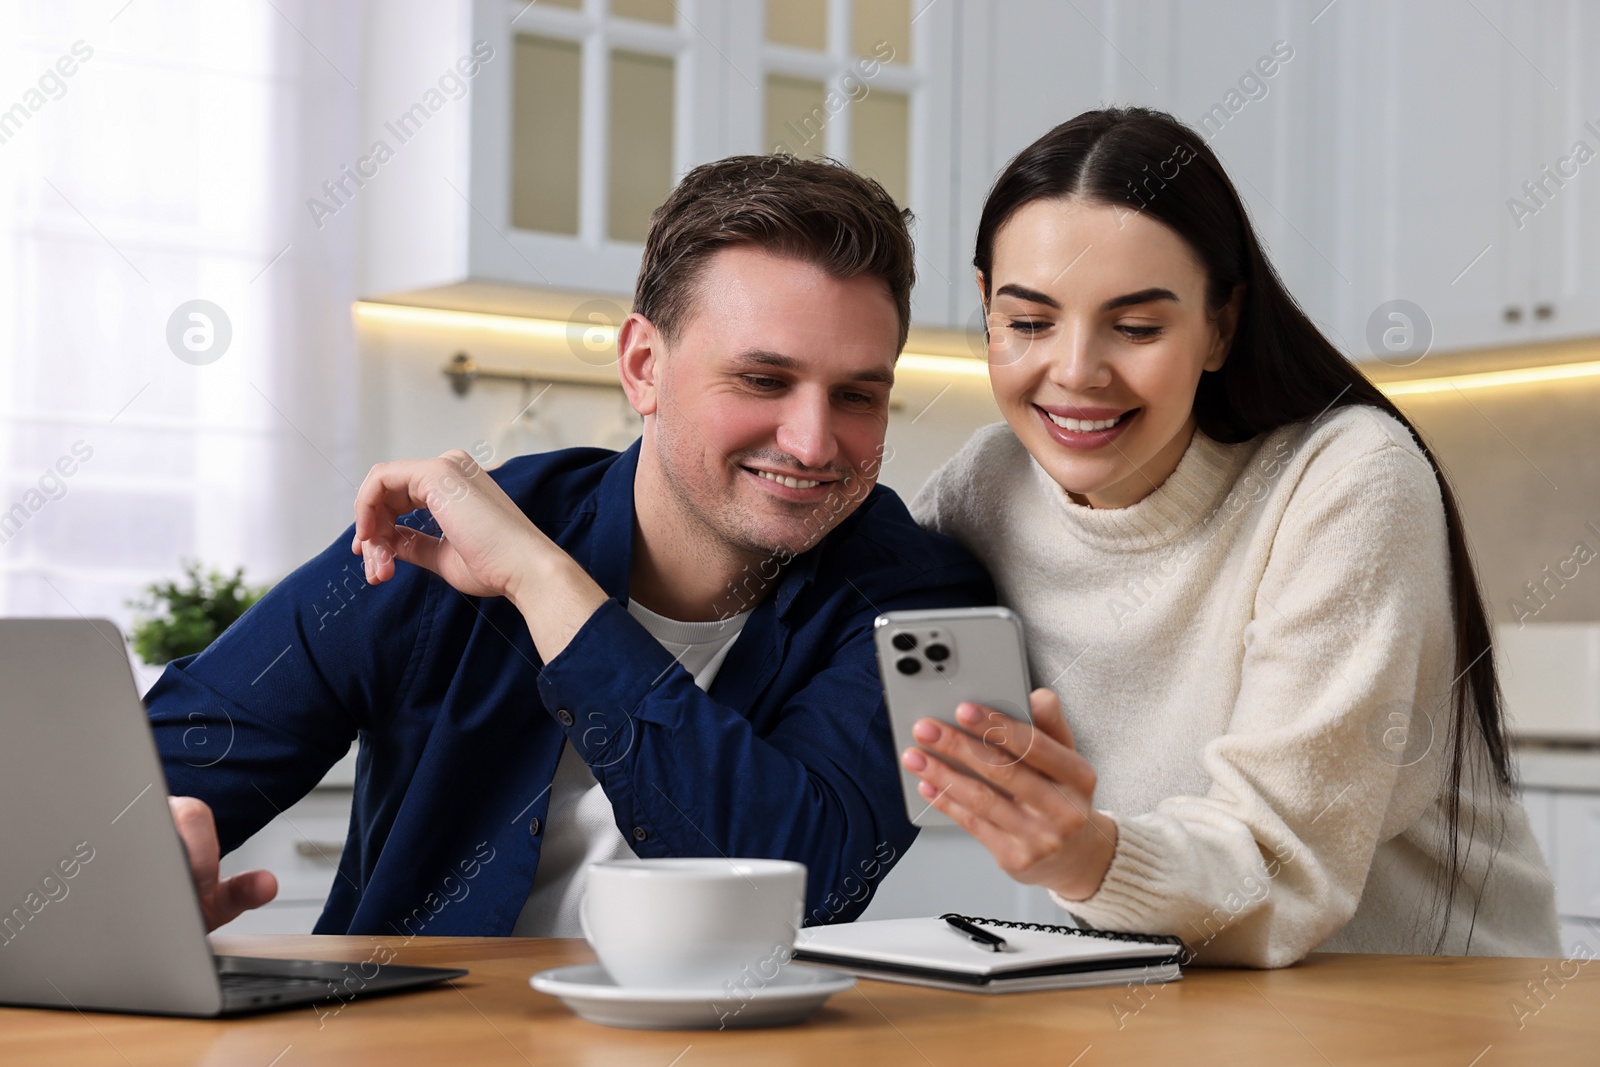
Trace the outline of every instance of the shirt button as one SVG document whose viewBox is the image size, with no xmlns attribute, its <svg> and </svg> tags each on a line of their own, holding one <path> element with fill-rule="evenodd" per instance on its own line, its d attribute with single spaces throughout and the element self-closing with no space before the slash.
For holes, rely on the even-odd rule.
<svg viewBox="0 0 1600 1067">
<path fill-rule="evenodd" d="M 574 718 L 571 712 L 565 708 L 557 709 L 556 717 L 559 723 L 564 727 L 571 727 L 574 723 Z"/>
<path fill-rule="evenodd" d="M 635 826 L 632 831 L 632 835 L 635 841 L 642 842 L 648 838 L 648 832 L 641 826 Z"/>
<path fill-rule="evenodd" d="M 538 836 L 542 830 L 542 821 L 537 817 L 533 817 L 529 824 L 529 831 L 532 836 Z"/>
</svg>

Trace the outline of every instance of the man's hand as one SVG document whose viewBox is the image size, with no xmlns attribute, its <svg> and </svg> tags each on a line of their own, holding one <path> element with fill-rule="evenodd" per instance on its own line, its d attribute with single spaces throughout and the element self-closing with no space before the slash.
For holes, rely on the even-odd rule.
<svg viewBox="0 0 1600 1067">
<path fill-rule="evenodd" d="M 219 879 L 220 848 L 212 812 L 208 805 L 197 798 L 168 796 L 168 801 L 175 824 L 186 850 L 206 929 L 208 933 L 246 911 L 263 906 L 277 895 L 278 887 L 276 877 L 266 870 L 253 870 L 225 879 Z"/>
<path fill-rule="evenodd" d="M 397 558 L 433 571 L 461 593 L 481 597 L 507 597 L 524 614 L 537 650 L 547 663 L 556 656 L 608 596 L 570 556 L 549 539 L 466 451 L 452 450 L 435 459 L 381 463 L 371 469 L 356 496 L 353 553 L 363 554 L 368 583 L 377 584 L 393 578 Z M 398 517 L 418 508 L 427 508 L 443 534 L 437 538 L 395 525 Z"/>
<path fill-rule="evenodd" d="M 351 551 L 363 555 L 367 579 L 376 585 L 393 577 L 395 557 L 420 566 L 439 575 L 460 592 L 478 597 L 511 596 L 541 553 L 558 550 L 466 452 L 454 449 L 435 459 L 381 463 L 371 468 L 355 499 L 355 535 Z M 419 508 L 427 508 L 444 536 L 436 538 L 395 525 L 398 517 Z"/>
</svg>

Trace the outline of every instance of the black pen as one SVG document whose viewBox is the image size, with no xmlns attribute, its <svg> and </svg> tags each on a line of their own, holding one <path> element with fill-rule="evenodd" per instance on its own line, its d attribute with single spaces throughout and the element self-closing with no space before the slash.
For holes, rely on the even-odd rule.
<svg viewBox="0 0 1600 1067">
<path fill-rule="evenodd" d="M 950 912 L 941 917 L 950 925 L 974 941 L 987 947 L 994 952 L 1001 952 L 1006 946 L 1006 941 L 999 936 L 974 924 L 962 916 Z"/>
</svg>

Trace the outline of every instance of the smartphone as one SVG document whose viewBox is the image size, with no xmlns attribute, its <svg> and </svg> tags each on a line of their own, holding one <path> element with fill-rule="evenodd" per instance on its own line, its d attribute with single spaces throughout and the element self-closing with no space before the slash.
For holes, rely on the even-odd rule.
<svg viewBox="0 0 1600 1067">
<path fill-rule="evenodd" d="M 916 720 L 930 717 L 979 736 L 1007 729 L 1003 718 L 977 732 L 955 722 L 956 705 L 969 701 L 986 705 L 1002 715 L 1031 724 L 1029 705 L 1030 684 L 1021 621 L 1012 611 L 999 606 L 887 612 L 875 619 L 874 641 L 897 753 L 918 745 L 911 733 Z M 908 815 L 916 826 L 947 826 L 955 824 L 917 791 L 921 780 L 901 765 L 902 792 Z M 1016 758 L 1001 748 L 991 749 L 994 763 L 1014 762 Z M 947 764 L 964 773 L 982 773 L 982 766 L 965 767 L 946 759 Z"/>
</svg>

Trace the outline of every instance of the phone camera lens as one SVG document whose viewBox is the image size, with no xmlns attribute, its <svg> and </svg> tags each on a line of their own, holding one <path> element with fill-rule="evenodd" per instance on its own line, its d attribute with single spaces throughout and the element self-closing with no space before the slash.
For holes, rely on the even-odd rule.
<svg viewBox="0 0 1600 1067">
<path fill-rule="evenodd" d="M 921 668 L 921 662 L 917 658 L 908 656 L 900 659 L 896 662 L 896 667 L 899 672 L 905 675 L 913 675 L 919 672 Z"/>
<path fill-rule="evenodd" d="M 935 643 L 927 646 L 925 653 L 928 659 L 936 663 L 942 662 L 948 659 L 950 655 L 950 651 L 947 646 L 943 644 Z"/>
<path fill-rule="evenodd" d="M 892 644 L 895 649 L 904 652 L 908 652 L 915 648 L 917 643 L 917 639 L 912 633 L 901 632 L 895 634 L 892 639 Z"/>
</svg>

